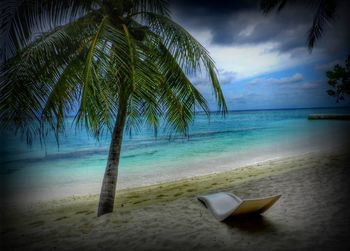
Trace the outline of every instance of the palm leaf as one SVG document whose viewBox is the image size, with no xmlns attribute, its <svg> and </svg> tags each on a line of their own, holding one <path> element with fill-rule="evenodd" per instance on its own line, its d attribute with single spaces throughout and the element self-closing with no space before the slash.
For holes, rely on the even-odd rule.
<svg viewBox="0 0 350 251">
<path fill-rule="evenodd" d="M 36 0 L 9 0 L 1 4 L 0 11 L 0 18 L 1 22 L 0 30 L 0 34 L 2 38 L 0 46 L 0 62 L 7 60 L 15 55 L 19 49 L 26 47 L 27 45 L 38 37 L 40 37 L 42 33 L 51 31 L 58 26 L 70 23 L 87 13 L 94 1 L 90 0 L 85 1 L 81 0 L 66 0 L 58 1 Z"/>
<path fill-rule="evenodd" d="M 319 40 L 322 36 L 324 32 L 324 26 L 334 21 L 334 18 L 336 10 L 336 1 L 334 0 L 325 0 L 321 1 L 317 1 L 314 5 L 316 6 L 316 12 L 313 19 L 313 23 L 311 27 L 308 32 L 308 35 L 307 42 L 309 50 L 311 51 L 315 44 L 315 42 Z"/>
<path fill-rule="evenodd" d="M 2 65 L 1 70 L 4 77 L 1 84 L 2 96 L 0 103 L 3 104 L 1 118 L 3 128 L 9 128 L 9 121 L 13 121 L 17 127 L 27 131 L 26 133 L 28 142 L 32 141 L 31 135 L 37 135 L 43 127 L 40 121 L 43 118 L 41 113 L 55 84 L 59 79 L 68 63 L 83 51 L 84 46 L 82 41 L 90 36 L 93 29 L 92 25 L 86 23 L 86 19 L 81 18 L 69 24 L 57 28 L 53 31 L 43 34 L 43 36 L 27 45 L 27 49 L 18 51 L 16 56 L 8 60 Z M 7 104 L 12 104 L 12 107 L 8 107 Z M 60 121 L 56 116 L 55 121 Z M 63 123 L 58 123 L 55 125 L 60 125 Z M 60 131 L 58 127 L 56 131 Z"/>
<path fill-rule="evenodd" d="M 308 5 L 309 8 L 315 11 L 313 22 L 308 32 L 307 39 L 307 45 L 310 52 L 314 48 L 315 44 L 322 36 L 324 32 L 324 26 L 334 21 L 336 11 L 337 7 L 337 0 L 310 0 L 303 2 Z M 276 8 L 280 11 L 284 8 L 288 0 L 261 0 L 260 7 L 264 14 L 267 14 Z"/>
<path fill-rule="evenodd" d="M 284 7 L 288 1 L 289 0 L 261 0 L 260 5 L 260 7 L 264 14 L 267 14 L 274 9 L 277 8 L 277 11 L 281 11 Z"/>
<path fill-rule="evenodd" d="M 156 15 L 148 12 L 148 20 L 150 28 L 153 34 L 157 34 L 161 41 L 160 41 L 169 52 L 175 59 L 179 65 L 185 72 L 187 74 L 193 74 L 204 68 L 207 72 L 211 80 L 214 93 L 218 103 L 218 109 L 225 114 L 227 109 L 223 94 L 216 75 L 216 70 L 212 59 L 206 49 L 194 38 L 185 30 L 180 26 L 167 17 Z"/>
</svg>

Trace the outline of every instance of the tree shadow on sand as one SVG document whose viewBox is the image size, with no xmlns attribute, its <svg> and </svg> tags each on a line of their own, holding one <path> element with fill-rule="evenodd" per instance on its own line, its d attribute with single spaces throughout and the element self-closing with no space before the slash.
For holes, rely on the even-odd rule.
<svg viewBox="0 0 350 251">
<path fill-rule="evenodd" d="M 277 232 L 277 228 L 275 224 L 274 224 L 269 220 L 265 217 L 261 215 L 246 215 L 248 216 L 244 216 L 236 217 L 232 216 L 223 221 L 226 225 L 233 229 L 236 229 L 242 232 L 244 232 L 254 234 L 264 233 L 271 232 Z"/>
</svg>

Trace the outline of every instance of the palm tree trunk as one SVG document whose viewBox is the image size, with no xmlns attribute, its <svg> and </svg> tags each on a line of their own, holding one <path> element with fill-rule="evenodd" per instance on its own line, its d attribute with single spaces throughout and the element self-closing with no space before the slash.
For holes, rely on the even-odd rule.
<svg viewBox="0 0 350 251">
<path fill-rule="evenodd" d="M 107 164 L 105 171 L 100 195 L 98 211 L 97 216 L 100 216 L 104 214 L 109 213 L 113 211 L 115 195 L 117 180 L 120 155 L 123 136 L 124 127 L 126 119 L 127 111 L 127 99 L 122 99 L 122 96 L 119 102 L 119 108 L 115 125 L 113 131 L 109 152 Z"/>
</svg>

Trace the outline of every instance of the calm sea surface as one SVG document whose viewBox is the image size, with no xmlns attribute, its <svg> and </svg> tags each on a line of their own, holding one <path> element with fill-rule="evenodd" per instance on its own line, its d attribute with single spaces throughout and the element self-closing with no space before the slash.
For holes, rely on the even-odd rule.
<svg viewBox="0 0 350 251">
<path fill-rule="evenodd" d="M 174 137 L 170 139 L 168 135 L 160 130 L 156 139 L 152 129 L 146 126 L 139 132 L 125 135 L 119 172 L 119 188 L 156 183 L 183 177 L 221 171 L 259 161 L 320 150 L 322 148 L 331 148 L 344 143 L 346 135 L 350 127 L 350 121 L 311 121 L 307 119 L 309 113 L 349 113 L 349 110 L 342 108 L 335 109 L 298 109 L 276 110 L 240 111 L 230 112 L 224 119 L 220 114 L 212 113 L 209 120 L 205 114 L 197 114 L 194 122 L 191 126 L 189 138 Z M 106 162 L 109 143 L 108 135 L 98 142 L 84 131 L 77 131 L 71 124 L 72 118 L 69 122 L 65 134 L 61 137 L 59 150 L 53 137 L 49 137 L 44 148 L 38 142 L 30 148 L 18 137 L 3 134 L 0 152 L 0 182 L 6 185 L 8 190 L 15 191 L 27 191 L 26 197 L 30 196 L 37 197 L 43 196 L 60 197 L 77 194 L 98 193 Z"/>
</svg>

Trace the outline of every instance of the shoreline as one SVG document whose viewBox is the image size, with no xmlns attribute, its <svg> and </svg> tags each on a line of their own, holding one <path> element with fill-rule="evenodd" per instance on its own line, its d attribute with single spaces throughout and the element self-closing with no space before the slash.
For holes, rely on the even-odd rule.
<svg viewBox="0 0 350 251">
<path fill-rule="evenodd" d="M 226 172 L 189 178 L 178 181 L 117 191 L 114 212 L 100 217 L 96 216 L 99 195 L 77 196 L 24 206 L 8 207 L 1 205 L 0 210 L 1 223 L 0 244 L 7 250 L 67 250 L 78 249 L 91 250 L 102 249 L 135 250 L 232 250 L 232 246 L 239 250 L 349 250 L 350 218 L 347 213 L 350 205 L 350 187 L 348 183 L 350 172 L 348 165 L 350 158 L 347 149 L 340 151 L 309 153 L 292 157 L 265 161 Z M 278 194 L 282 194 L 281 199 L 262 216 L 244 220 L 229 220 L 225 222 L 219 222 L 211 214 L 196 198 L 200 194 L 212 193 L 219 191 L 230 191 L 244 199 Z"/>
<path fill-rule="evenodd" d="M 333 151 L 326 150 L 312 151 L 301 154 L 294 154 L 287 156 L 282 156 L 274 157 L 258 161 L 241 166 L 236 166 L 230 169 L 224 169 L 221 171 L 215 170 L 210 173 L 206 173 L 187 177 L 179 177 L 161 182 L 149 184 L 143 184 L 140 186 L 118 188 L 117 183 L 116 200 L 116 208 L 126 204 L 131 206 L 133 202 L 132 197 L 138 197 L 145 192 L 155 193 L 153 202 L 164 201 L 169 201 L 164 199 L 158 200 L 158 198 L 167 197 L 162 195 L 163 191 L 168 192 L 174 190 L 180 190 L 186 187 L 197 187 L 193 191 L 177 192 L 175 197 L 191 196 L 197 192 L 202 192 L 215 190 L 262 178 L 269 175 L 283 174 L 283 173 L 299 169 L 305 167 L 302 165 L 289 165 L 285 163 L 291 163 L 304 161 L 310 159 L 324 158 L 325 154 L 330 156 L 335 155 L 339 155 L 338 151 L 333 149 Z M 29 201 L 25 200 L 20 202 L 16 199 L 12 201 L 3 200 L 0 207 L 14 208 L 23 207 L 27 208 L 48 207 L 47 205 L 58 205 L 62 206 L 81 202 L 97 202 L 99 197 L 98 193 L 94 194 L 80 194 L 55 198 L 46 198 L 42 200 L 37 200 Z M 212 181 L 211 186 L 204 186 L 200 183 L 204 183 Z M 124 203 L 123 201 L 129 199 L 130 202 Z M 143 203 L 135 203 L 138 204 L 143 205 Z"/>
<path fill-rule="evenodd" d="M 264 165 L 267 162 L 276 161 L 291 158 L 298 158 L 305 155 L 320 155 L 338 151 L 342 149 L 346 149 L 345 146 L 338 145 L 336 148 L 332 147 L 322 147 L 294 149 L 290 151 L 282 151 L 274 153 L 270 148 L 263 149 L 253 158 L 249 158 L 243 154 L 240 159 L 233 162 L 232 157 L 226 157 L 214 158 L 210 160 L 188 163 L 186 165 L 168 170 L 159 171 L 156 176 L 154 173 L 139 175 L 137 174 L 124 176 L 123 173 L 119 174 L 117 186 L 117 193 L 132 190 L 136 190 L 150 187 L 154 187 L 181 182 L 188 180 L 204 178 L 223 173 L 228 173 L 242 170 L 248 167 Z M 100 189 L 101 182 L 95 182 L 87 181 L 83 183 L 73 183 L 65 185 L 59 184 L 52 184 L 52 187 L 38 187 L 20 190 L 12 189 L 8 196 L 2 198 L 2 204 L 13 205 L 20 204 L 26 206 L 54 201 L 67 200 L 70 198 L 87 197 L 98 197 Z"/>
</svg>

